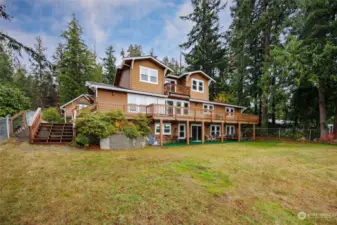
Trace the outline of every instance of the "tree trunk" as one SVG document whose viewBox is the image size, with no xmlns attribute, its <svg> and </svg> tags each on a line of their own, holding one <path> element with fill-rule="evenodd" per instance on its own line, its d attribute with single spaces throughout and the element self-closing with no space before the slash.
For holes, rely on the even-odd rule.
<svg viewBox="0 0 337 225">
<path fill-rule="evenodd" d="M 336 102 L 335 115 L 335 121 L 333 125 L 333 130 L 334 134 L 337 134 L 337 104 Z"/>
<path fill-rule="evenodd" d="M 320 82 L 320 86 L 318 90 L 319 94 L 319 105 L 320 123 L 320 137 L 322 138 L 327 135 L 326 128 L 326 102 L 325 97 L 324 88 L 322 84 L 322 82 Z"/>
<path fill-rule="evenodd" d="M 269 88 L 268 84 L 263 84 L 262 95 L 262 123 L 261 123 L 263 128 L 267 128 L 268 126 L 268 96 Z M 265 67 L 269 60 L 270 46 L 270 31 L 268 28 L 264 33 L 264 65 Z"/>
</svg>

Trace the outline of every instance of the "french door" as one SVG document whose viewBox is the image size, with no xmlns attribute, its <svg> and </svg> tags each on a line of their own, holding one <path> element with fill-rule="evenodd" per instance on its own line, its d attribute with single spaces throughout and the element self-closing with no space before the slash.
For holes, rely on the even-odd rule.
<svg viewBox="0 0 337 225">
<path fill-rule="evenodd" d="M 192 126 L 191 124 L 192 132 L 192 141 L 196 142 L 200 142 L 202 137 L 202 129 L 201 125 L 199 125 L 193 124 Z"/>
</svg>

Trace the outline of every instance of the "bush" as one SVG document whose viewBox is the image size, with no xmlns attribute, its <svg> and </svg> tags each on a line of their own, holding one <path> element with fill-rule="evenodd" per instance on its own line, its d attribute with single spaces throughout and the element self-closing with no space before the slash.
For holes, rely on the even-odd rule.
<svg viewBox="0 0 337 225">
<path fill-rule="evenodd" d="M 0 117 L 4 117 L 8 115 L 8 114 L 13 115 L 23 110 L 26 110 L 30 108 L 31 103 L 29 98 L 25 97 L 25 95 L 17 88 L 6 85 L 4 85 L 0 84 Z"/>
<path fill-rule="evenodd" d="M 139 115 L 135 118 L 134 123 L 135 125 L 140 134 L 144 135 L 148 135 L 148 134 L 152 133 L 152 131 L 150 127 L 148 126 L 149 122 L 149 121 L 146 116 L 142 115 Z"/>
<path fill-rule="evenodd" d="M 123 131 L 126 136 L 131 139 L 133 139 L 137 138 L 140 134 L 140 132 L 138 131 L 136 126 L 130 124 L 128 125 L 127 125 L 123 127 Z"/>
<path fill-rule="evenodd" d="M 64 120 L 60 113 L 59 113 L 58 109 L 54 107 L 51 107 L 44 110 L 43 109 L 42 115 L 42 119 L 48 122 L 53 123 L 60 123 L 64 122 Z"/>
<path fill-rule="evenodd" d="M 78 132 L 85 135 L 86 136 L 92 136 L 96 138 L 101 139 L 108 137 L 110 135 L 115 134 L 119 131 L 118 130 L 115 126 L 106 122 L 106 116 L 100 113 L 97 113 L 93 114 L 88 114 L 79 118 L 77 118 L 76 122 L 76 126 L 78 130 Z"/>
<path fill-rule="evenodd" d="M 90 139 L 86 136 L 80 133 L 81 134 L 77 135 L 76 139 L 76 143 L 80 145 L 81 146 L 85 147 L 89 147 Z"/>
</svg>

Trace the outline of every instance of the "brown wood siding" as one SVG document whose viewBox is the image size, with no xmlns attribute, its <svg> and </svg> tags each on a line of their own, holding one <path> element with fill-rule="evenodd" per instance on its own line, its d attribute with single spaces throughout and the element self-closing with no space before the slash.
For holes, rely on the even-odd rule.
<svg viewBox="0 0 337 225">
<path fill-rule="evenodd" d="M 69 104 L 64 107 L 64 112 L 69 116 L 73 114 L 73 110 L 78 106 L 76 105 L 83 103 L 81 104 L 86 104 L 90 105 L 93 103 L 86 98 L 82 96 L 83 97 L 81 97 Z"/>
<path fill-rule="evenodd" d="M 195 73 L 195 74 L 190 75 L 187 82 L 186 83 L 187 86 L 191 87 L 191 90 L 190 97 L 194 99 L 207 100 L 209 100 L 209 94 L 208 79 L 203 75 L 199 73 Z M 196 79 L 204 81 L 204 92 L 202 93 L 193 91 L 192 88 L 192 79 Z"/>
<path fill-rule="evenodd" d="M 131 71 L 131 89 L 141 91 L 149 92 L 159 94 L 164 94 L 164 69 L 151 61 L 152 60 L 138 60 L 134 61 L 133 69 Z M 141 66 L 153 69 L 158 70 L 158 84 L 154 84 L 143 82 L 140 81 L 140 66 Z"/>
<path fill-rule="evenodd" d="M 130 88 L 131 83 L 130 80 L 130 71 L 131 70 L 127 69 L 122 72 L 120 81 L 118 86 L 125 88 Z"/>
<path fill-rule="evenodd" d="M 100 89 L 98 89 L 98 95 L 96 98 L 96 103 L 98 107 L 98 111 L 105 111 L 105 109 L 107 110 L 113 106 L 114 105 L 127 105 L 127 93 L 112 91 Z"/>
</svg>

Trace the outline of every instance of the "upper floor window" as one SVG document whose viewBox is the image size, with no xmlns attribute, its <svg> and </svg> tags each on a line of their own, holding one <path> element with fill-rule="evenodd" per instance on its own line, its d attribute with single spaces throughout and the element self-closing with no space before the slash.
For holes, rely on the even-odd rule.
<svg viewBox="0 0 337 225">
<path fill-rule="evenodd" d="M 192 90 L 198 92 L 204 92 L 204 81 L 196 79 L 192 79 Z"/>
<path fill-rule="evenodd" d="M 214 105 L 207 104 L 203 104 L 203 108 L 205 113 L 209 113 L 210 111 L 214 111 Z"/>
<path fill-rule="evenodd" d="M 158 84 L 158 70 L 153 69 L 145 67 L 140 66 L 140 81 L 154 84 Z"/>
<path fill-rule="evenodd" d="M 226 113 L 228 117 L 233 117 L 234 115 L 234 108 L 228 107 L 226 107 Z"/>
</svg>

